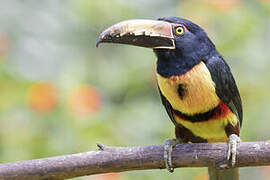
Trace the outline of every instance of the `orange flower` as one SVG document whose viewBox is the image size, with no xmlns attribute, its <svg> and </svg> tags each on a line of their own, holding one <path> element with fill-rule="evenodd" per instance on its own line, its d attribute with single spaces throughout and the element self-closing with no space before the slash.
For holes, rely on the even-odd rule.
<svg viewBox="0 0 270 180">
<path fill-rule="evenodd" d="M 263 3 L 269 3 L 270 1 L 270 0 L 257 0 Z"/>
<path fill-rule="evenodd" d="M 208 176 L 206 172 L 202 172 L 204 173 L 199 173 L 199 174 L 195 176 L 194 180 L 207 180 L 208 178 Z"/>
<path fill-rule="evenodd" d="M 54 108 L 57 104 L 58 101 L 57 96 L 56 90 L 54 86 L 48 82 L 37 82 L 39 83 L 34 83 L 30 88 L 28 94 L 28 101 L 31 108 L 35 111 L 45 113 L 43 112 L 48 112 Z"/>
<path fill-rule="evenodd" d="M 120 179 L 120 174 L 118 173 L 108 173 L 104 174 L 101 174 L 92 176 L 88 179 L 95 180 L 120 180 L 121 178 Z"/>
<path fill-rule="evenodd" d="M 207 3 L 215 9 L 219 11 L 224 12 L 240 6 L 242 2 L 242 0 L 206 0 Z"/>
<path fill-rule="evenodd" d="M 8 39 L 6 35 L 2 34 L 0 34 L 0 58 L 1 58 L 7 55 L 8 49 Z"/>
<path fill-rule="evenodd" d="M 270 177 L 270 167 L 268 166 L 264 166 L 262 167 L 258 167 L 259 171 L 259 174 L 263 176 L 262 177 L 266 178 L 264 179 L 269 179 Z"/>
<path fill-rule="evenodd" d="M 94 89 L 88 85 L 81 85 L 73 89 L 69 98 L 69 104 L 72 111 L 79 115 L 81 115 L 83 116 L 91 114 L 99 110 L 101 105 L 101 98 L 98 92 Z"/>
</svg>

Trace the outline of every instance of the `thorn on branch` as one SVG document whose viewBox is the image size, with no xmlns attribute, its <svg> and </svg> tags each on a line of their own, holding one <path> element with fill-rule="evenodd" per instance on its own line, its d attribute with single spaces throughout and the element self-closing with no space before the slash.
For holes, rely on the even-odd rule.
<svg viewBox="0 0 270 180">
<path fill-rule="evenodd" d="M 97 145 L 99 149 L 99 150 L 104 151 L 106 147 L 104 147 L 106 146 L 98 142 Z"/>
</svg>

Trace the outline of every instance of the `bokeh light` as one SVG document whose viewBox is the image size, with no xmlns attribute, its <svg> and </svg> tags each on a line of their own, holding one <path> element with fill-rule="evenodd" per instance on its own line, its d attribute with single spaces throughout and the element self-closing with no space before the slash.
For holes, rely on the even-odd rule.
<svg viewBox="0 0 270 180">
<path fill-rule="evenodd" d="M 79 85 L 79 86 L 74 88 L 71 93 L 69 97 L 69 105 L 71 110 L 78 115 L 82 116 L 86 116 L 98 111 L 101 107 L 101 98 L 99 94 L 95 89 L 88 85 Z"/>
<path fill-rule="evenodd" d="M 48 82 L 38 82 L 38 83 L 31 84 L 33 85 L 29 88 L 28 95 L 28 102 L 31 109 L 37 112 L 44 113 L 48 112 L 54 109 L 56 106 L 58 102 L 58 96 L 56 88 L 50 83 Z"/>
<path fill-rule="evenodd" d="M 109 173 L 105 174 L 95 175 L 89 178 L 89 180 L 122 180 L 121 175 L 120 173 Z"/>
<path fill-rule="evenodd" d="M 206 0 L 207 3 L 213 8 L 219 11 L 224 12 L 235 9 L 235 8 L 239 8 L 241 5 L 243 0 Z"/>
<path fill-rule="evenodd" d="M 7 56 L 8 51 L 9 49 L 9 45 L 8 38 L 5 34 L 1 34 L 0 32 L 0 60 L 4 58 L 6 56 Z"/>
</svg>

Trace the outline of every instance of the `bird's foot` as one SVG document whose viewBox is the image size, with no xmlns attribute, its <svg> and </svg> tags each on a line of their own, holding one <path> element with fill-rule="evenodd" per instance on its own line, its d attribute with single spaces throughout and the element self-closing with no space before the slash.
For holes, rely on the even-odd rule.
<svg viewBox="0 0 270 180">
<path fill-rule="evenodd" d="M 165 141 L 164 150 L 164 157 L 165 165 L 168 171 L 172 173 L 174 170 L 172 163 L 172 150 L 175 145 L 180 143 L 180 141 L 176 139 L 168 139 Z"/>
<path fill-rule="evenodd" d="M 227 160 L 229 161 L 231 157 L 231 165 L 233 168 L 236 162 L 237 146 L 239 142 L 240 144 L 241 140 L 239 136 L 235 134 L 231 134 L 229 137 L 228 145 Z"/>
</svg>

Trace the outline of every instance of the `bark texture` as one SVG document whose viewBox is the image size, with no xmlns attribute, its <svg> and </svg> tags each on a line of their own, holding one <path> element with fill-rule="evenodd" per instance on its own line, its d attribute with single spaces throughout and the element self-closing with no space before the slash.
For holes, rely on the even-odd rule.
<svg viewBox="0 0 270 180">
<path fill-rule="evenodd" d="M 163 155 L 163 146 L 152 146 L 130 147 L 108 147 L 98 144 L 99 150 L 75 154 L 54 157 L 22 161 L 6 163 L 0 164 L 0 179 L 62 179 L 88 175 L 94 174 L 148 169 L 165 169 Z M 193 144 L 178 144 L 173 150 L 172 157 L 173 163 L 175 167 L 210 167 L 225 168 L 227 167 L 226 163 L 227 143 L 195 143 Z M 237 156 L 236 167 L 253 166 L 261 166 L 270 165 L 270 144 L 269 140 L 264 142 L 241 142 L 238 147 L 237 152 Z"/>
</svg>

